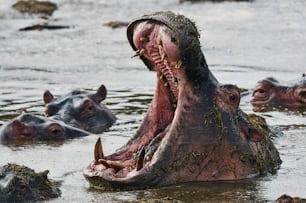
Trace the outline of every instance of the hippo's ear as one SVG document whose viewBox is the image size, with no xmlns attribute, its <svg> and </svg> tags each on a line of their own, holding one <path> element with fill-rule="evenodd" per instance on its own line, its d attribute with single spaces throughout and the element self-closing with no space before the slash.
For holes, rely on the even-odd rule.
<svg viewBox="0 0 306 203">
<path fill-rule="evenodd" d="M 265 136 L 265 132 L 264 132 L 261 130 L 256 128 L 256 127 L 249 123 L 243 122 L 241 123 L 240 121 L 240 128 L 243 135 L 246 139 L 255 142 L 259 142 L 263 140 Z"/>
<path fill-rule="evenodd" d="M 19 110 L 20 115 L 28 113 L 27 109 L 25 108 L 23 108 Z"/>
<path fill-rule="evenodd" d="M 43 99 L 45 104 L 51 103 L 53 101 L 54 97 L 50 91 L 48 90 L 46 90 L 43 95 Z"/>
<path fill-rule="evenodd" d="M 107 94 L 107 90 L 105 86 L 102 84 L 97 91 L 96 94 L 90 95 L 90 98 L 96 102 L 98 104 L 105 99 Z"/>
<path fill-rule="evenodd" d="M 17 132 L 22 131 L 20 130 L 24 127 L 23 123 L 20 122 L 20 121 L 16 119 L 12 121 L 11 126 L 12 126 L 12 130 L 13 134 L 17 134 Z"/>
</svg>

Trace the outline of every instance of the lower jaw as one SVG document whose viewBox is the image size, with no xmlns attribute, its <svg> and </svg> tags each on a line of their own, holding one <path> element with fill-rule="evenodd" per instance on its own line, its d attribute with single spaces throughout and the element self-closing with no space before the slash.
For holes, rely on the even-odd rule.
<svg viewBox="0 0 306 203">
<path fill-rule="evenodd" d="M 88 179 L 92 186 L 108 190 L 112 190 L 114 185 L 125 185 L 126 188 L 127 182 L 134 182 L 130 184 L 133 188 L 137 187 L 142 188 L 146 186 L 141 183 L 138 187 L 136 182 L 141 181 L 142 177 L 146 176 L 147 178 L 153 176 L 149 174 L 152 169 L 152 165 L 160 158 L 154 153 L 161 147 L 160 143 L 169 130 L 172 124 L 176 107 L 176 100 L 169 90 L 169 86 L 165 86 L 165 80 L 158 76 L 162 73 L 157 73 L 157 85 L 153 100 L 152 101 L 151 106 L 143 123 L 140 127 L 138 131 L 142 131 L 144 132 L 138 132 L 139 137 L 124 147 L 118 152 L 104 157 L 108 160 L 115 160 L 121 163 L 130 164 L 133 162 L 133 154 L 136 154 L 142 147 L 146 149 L 146 154 L 145 159 L 149 160 L 144 162 L 143 168 L 138 171 L 130 167 L 125 168 L 120 171 L 116 171 L 99 164 L 97 165 L 95 160 L 90 164 L 84 172 L 84 176 Z M 149 128 L 145 125 L 149 123 Z"/>
</svg>

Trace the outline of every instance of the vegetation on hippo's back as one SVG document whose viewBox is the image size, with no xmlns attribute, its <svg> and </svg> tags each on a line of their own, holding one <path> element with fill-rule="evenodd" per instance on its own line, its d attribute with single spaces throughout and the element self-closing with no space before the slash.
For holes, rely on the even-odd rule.
<svg viewBox="0 0 306 203">
<path fill-rule="evenodd" d="M 45 171 L 38 173 L 28 167 L 10 163 L 0 167 L 0 201 L 3 202 L 29 201 L 40 201 L 47 200 L 61 196 L 61 192 L 59 188 L 60 184 L 61 183 L 48 179 L 48 175 L 49 171 Z"/>
</svg>

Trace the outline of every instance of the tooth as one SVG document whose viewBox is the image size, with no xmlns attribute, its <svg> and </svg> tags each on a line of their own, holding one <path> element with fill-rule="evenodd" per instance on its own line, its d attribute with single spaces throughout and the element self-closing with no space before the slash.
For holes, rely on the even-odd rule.
<svg viewBox="0 0 306 203">
<path fill-rule="evenodd" d="M 180 69 L 182 65 L 182 61 L 180 59 L 175 66 L 175 68 Z"/>
<path fill-rule="evenodd" d="M 114 161 L 102 159 L 100 159 L 99 158 L 98 163 L 102 164 L 107 167 L 112 168 L 116 171 L 120 171 L 122 169 L 131 166 L 129 165 L 120 163 L 119 161 Z"/>
<path fill-rule="evenodd" d="M 140 40 L 143 44 L 144 43 L 149 42 L 149 38 L 147 37 L 141 37 Z"/>
<path fill-rule="evenodd" d="M 142 50 L 137 50 L 135 55 L 132 56 L 132 58 L 136 57 L 137 56 L 143 56 L 145 52 L 145 49 L 140 49 Z"/>
<path fill-rule="evenodd" d="M 164 75 L 162 73 L 159 78 L 162 79 L 164 79 Z"/>
<path fill-rule="evenodd" d="M 103 158 L 99 159 L 97 161 L 98 164 L 102 164 L 107 167 L 109 168 L 110 167 L 107 162 L 108 161 Z"/>
<path fill-rule="evenodd" d="M 164 53 L 163 54 L 162 52 L 161 57 L 162 62 L 165 58 L 166 54 Z"/>
<path fill-rule="evenodd" d="M 96 162 L 101 159 L 104 159 L 103 149 L 102 147 L 101 138 L 99 137 L 95 145 L 94 150 L 94 158 Z"/>
<path fill-rule="evenodd" d="M 143 147 L 142 149 L 136 163 L 136 171 L 138 171 L 142 169 L 143 167 L 144 162 L 143 164 L 145 154 L 145 150 Z"/>
<path fill-rule="evenodd" d="M 139 52 L 139 56 L 143 56 L 145 52 L 145 49 L 141 49 Z"/>
<path fill-rule="evenodd" d="M 167 87 L 168 85 L 167 81 L 165 84 L 164 82 L 164 86 Z"/>
</svg>

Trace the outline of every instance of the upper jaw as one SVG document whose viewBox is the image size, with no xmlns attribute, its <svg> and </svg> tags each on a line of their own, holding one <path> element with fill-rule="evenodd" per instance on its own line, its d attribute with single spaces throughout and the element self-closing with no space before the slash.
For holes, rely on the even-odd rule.
<svg viewBox="0 0 306 203">
<path fill-rule="evenodd" d="M 171 93 L 175 96 L 175 100 L 178 101 L 178 71 L 182 67 L 182 62 L 180 59 L 180 53 L 178 43 L 179 43 L 178 38 L 175 32 L 170 28 L 163 24 L 158 24 L 151 21 L 141 21 L 133 25 L 134 30 L 130 30 L 129 39 L 132 46 L 136 52 L 136 56 L 138 55 L 144 61 L 148 68 L 156 71 L 160 79 L 164 79 L 165 82 L 164 85 L 169 87 Z"/>
</svg>

